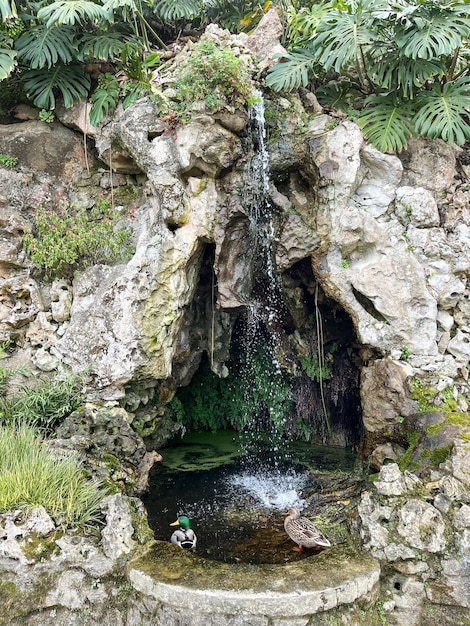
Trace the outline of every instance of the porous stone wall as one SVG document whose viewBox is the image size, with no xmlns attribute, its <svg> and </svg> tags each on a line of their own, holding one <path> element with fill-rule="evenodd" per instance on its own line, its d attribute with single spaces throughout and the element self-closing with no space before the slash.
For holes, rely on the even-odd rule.
<svg viewBox="0 0 470 626">
<path fill-rule="evenodd" d="M 305 91 L 285 98 L 265 92 L 268 104 L 274 102 L 279 128 L 269 147 L 272 169 L 271 197 L 276 214 L 276 261 L 283 277 L 300 261 L 308 262 L 315 284 L 351 318 L 360 358 L 362 417 L 365 434 L 364 450 L 380 477 L 362 496 L 357 521 L 350 526 L 370 555 L 371 571 L 381 562 L 383 610 L 394 624 L 430 624 L 430 606 L 441 616 L 449 606 L 457 624 L 468 618 L 468 496 L 468 367 L 470 360 L 470 327 L 467 280 L 470 263 L 469 173 L 460 149 L 437 141 L 413 140 L 401 155 L 383 155 L 365 143 L 357 125 L 322 114 Z M 11 344 L 6 366 L 26 364 L 32 373 L 53 376 L 67 369 L 81 370 L 92 363 L 87 399 L 107 404 L 126 427 L 133 423 L 148 434 L 161 425 L 164 407 L 180 384 L 189 380 L 201 355 L 212 344 L 215 370 L 223 375 L 235 311 L 246 293 L 245 233 L 246 219 L 239 193 L 246 160 L 247 111 L 228 110 L 215 116 L 203 109 L 174 135 L 165 133 L 155 103 L 143 98 L 92 134 L 97 156 L 84 157 L 81 124 L 67 111 L 51 127 L 32 119 L 0 128 L 2 151 L 20 159 L 16 170 L 0 167 L 0 337 Z M 113 184 L 116 201 L 131 198 L 136 208 L 131 225 L 137 252 L 127 263 L 88 268 L 71 283 L 42 281 L 21 247 L 21 234 L 31 227 L 34 208 L 72 200 L 91 207 L 98 194 Z M 77 546 L 42 603 L 15 608 L 18 623 L 37 624 L 79 622 L 137 624 L 144 614 L 163 624 L 169 609 L 157 616 L 155 604 L 160 602 L 153 582 L 136 573 L 117 585 L 112 568 L 127 560 L 127 548 L 116 550 L 118 561 L 105 562 L 80 538 L 66 537 L 59 546 Z M 31 591 L 26 572 L 37 571 L 39 585 L 42 564 L 25 562 L 15 547 L 18 537 L 27 535 L 16 515 L 2 520 L 4 584 L 18 600 Z M 213 316 L 203 315 L 194 300 L 207 245 L 214 246 L 219 291 Z M 149 464 L 141 438 L 135 438 L 126 457 L 117 446 L 122 481 L 143 480 Z M 211 27 L 204 36 L 234 49 L 252 62 L 253 40 Z M 143 594 L 139 608 L 118 608 L 126 589 Z M 428 408 L 441 409 L 441 436 L 422 417 Z M 79 420 L 64 433 L 63 440 L 90 436 L 90 430 L 74 431 Z M 321 624 L 321 617 L 295 616 L 293 624 Z M 349 609 L 337 617 L 354 624 L 358 614 Z M 302 340 L 300 327 L 290 339 L 300 354 Z M 282 617 L 265 615 L 259 624 L 285 623 Z M 252 617 L 233 616 L 233 624 L 253 624 Z M 406 440 L 411 429 L 420 435 L 416 447 Z M 432 453 L 447 448 L 447 457 L 436 461 Z M 103 439 L 108 446 L 113 436 L 104 428 Z M 435 404 L 423 408 L 423 394 Z M 126 538 L 135 537 L 126 524 Z M 9 607 L 18 607 L 8 594 Z"/>
</svg>

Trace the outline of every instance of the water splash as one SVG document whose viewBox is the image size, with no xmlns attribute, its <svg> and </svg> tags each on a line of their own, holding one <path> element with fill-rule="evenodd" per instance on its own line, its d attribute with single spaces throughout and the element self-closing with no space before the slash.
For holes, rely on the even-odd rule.
<svg viewBox="0 0 470 626">
<path fill-rule="evenodd" d="M 304 508 L 308 502 L 301 497 L 301 493 L 307 484 L 307 475 L 294 473 L 268 475 L 264 472 L 250 474 L 250 473 L 237 474 L 230 477 L 230 486 L 238 495 L 245 494 L 252 498 L 255 506 L 284 512 L 294 506 L 300 509 Z"/>
</svg>

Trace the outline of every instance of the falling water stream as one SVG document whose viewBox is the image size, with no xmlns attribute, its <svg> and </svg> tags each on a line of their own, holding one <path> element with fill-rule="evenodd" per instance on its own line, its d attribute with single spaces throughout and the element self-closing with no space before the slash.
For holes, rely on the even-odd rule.
<svg viewBox="0 0 470 626">
<path fill-rule="evenodd" d="M 189 516 L 198 538 L 197 554 L 224 562 L 281 563 L 304 557 L 292 552 L 293 544 L 283 529 L 284 514 L 291 507 L 306 508 L 308 499 L 325 483 L 325 476 L 334 471 L 351 472 L 355 457 L 350 450 L 328 448 L 288 440 L 283 436 L 286 407 L 285 387 L 276 349 L 280 342 L 279 331 L 284 306 L 274 261 L 274 229 L 270 194 L 269 157 L 267 149 L 263 99 L 261 93 L 255 93 L 250 122 L 254 154 L 248 167 L 243 201 L 250 223 L 253 259 L 253 284 L 251 302 L 239 316 L 239 346 L 238 363 L 245 411 L 243 432 L 191 433 L 162 450 L 163 460 L 152 476 L 150 493 L 146 500 L 150 524 L 159 540 L 169 540 L 172 530 L 169 526 L 181 513 Z M 253 398 L 260 398 L 259 405 L 254 404 Z"/>
</svg>

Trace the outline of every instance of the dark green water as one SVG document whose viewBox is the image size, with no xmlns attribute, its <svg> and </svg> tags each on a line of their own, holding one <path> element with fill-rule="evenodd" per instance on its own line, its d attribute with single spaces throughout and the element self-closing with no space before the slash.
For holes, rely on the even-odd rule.
<svg viewBox="0 0 470 626">
<path fill-rule="evenodd" d="M 308 508 L 311 497 L 321 486 L 318 481 L 318 474 L 338 473 L 343 474 L 352 472 L 356 456 L 349 450 L 325 447 L 298 442 L 273 440 L 267 435 L 250 436 L 228 431 L 216 433 L 192 433 L 162 450 L 163 462 L 158 464 L 152 473 L 149 493 L 144 500 L 149 514 L 149 522 L 157 539 L 169 541 L 173 530 L 169 525 L 181 514 L 188 515 L 198 538 L 197 551 L 200 556 L 227 562 L 280 563 L 303 557 L 291 551 L 293 544 L 283 529 L 284 514 L 292 505 L 302 509 Z"/>
</svg>

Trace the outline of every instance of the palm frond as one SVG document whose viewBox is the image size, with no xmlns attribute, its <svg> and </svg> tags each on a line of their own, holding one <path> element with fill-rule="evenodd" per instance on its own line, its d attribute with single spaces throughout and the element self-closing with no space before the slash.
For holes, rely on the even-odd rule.
<svg viewBox="0 0 470 626">
<path fill-rule="evenodd" d="M 408 140 L 413 134 L 411 119 L 413 110 L 410 104 L 398 101 L 394 95 L 381 95 L 377 96 L 371 96 L 365 100 L 366 107 L 361 113 L 358 119 L 358 123 L 361 128 L 366 139 L 382 152 L 388 152 L 401 151 L 406 145 Z"/>
<path fill-rule="evenodd" d="M 11 49 L 0 48 L 0 81 L 1 81 L 9 77 L 16 65 L 15 58 L 17 54 L 16 51 L 10 50 Z"/>
<path fill-rule="evenodd" d="M 80 66 L 69 66 L 58 64 L 49 70 L 45 68 L 25 71 L 23 75 L 24 87 L 27 94 L 38 108 L 50 110 L 54 109 L 56 104 L 55 91 L 57 90 L 61 93 L 66 108 L 70 107 L 73 103 L 81 98 L 87 97 L 90 87 L 90 79 Z"/>
<path fill-rule="evenodd" d="M 56 0 L 55 2 L 41 8 L 37 14 L 38 19 L 47 21 L 46 25 L 50 27 L 55 24 L 72 26 L 77 23 L 82 23 L 87 20 L 107 20 L 107 13 L 102 6 L 90 0 Z"/>
<path fill-rule="evenodd" d="M 302 86 L 306 87 L 314 71 L 317 64 L 313 53 L 307 48 L 303 49 L 296 49 L 281 58 L 286 59 L 269 68 L 266 79 L 266 84 L 275 91 L 291 91 Z"/>
<path fill-rule="evenodd" d="M 191 19 L 197 16 L 202 11 L 202 2 L 199 0 L 156 0 L 153 3 L 152 9 L 156 17 L 164 21 L 168 21 L 172 22 L 183 19 Z"/>
<path fill-rule="evenodd" d="M 432 138 L 440 138 L 447 142 L 462 145 L 470 139 L 470 125 L 468 119 L 468 113 L 470 109 L 470 77 L 460 77 L 454 81 L 446 83 L 442 88 L 439 84 L 433 85 L 433 89 L 429 91 L 423 91 L 418 102 L 419 108 L 414 120 L 415 131 L 420 134 Z"/>
<path fill-rule="evenodd" d="M 24 32 L 14 44 L 18 54 L 18 58 L 32 69 L 39 69 L 45 67 L 50 68 L 59 62 L 68 63 L 76 56 L 76 50 L 73 43 L 73 31 L 68 28 L 48 28 L 45 24 L 40 24 Z"/>
<path fill-rule="evenodd" d="M 428 11 L 425 19 L 418 14 L 407 26 L 397 28 L 396 35 L 396 42 L 402 54 L 413 59 L 429 59 L 452 54 L 454 50 L 462 45 L 462 39 L 470 36 L 470 18 L 468 14 L 469 7 L 464 7 L 460 4 L 458 10 L 444 5 L 442 9 L 437 7 L 433 10 Z"/>
</svg>

